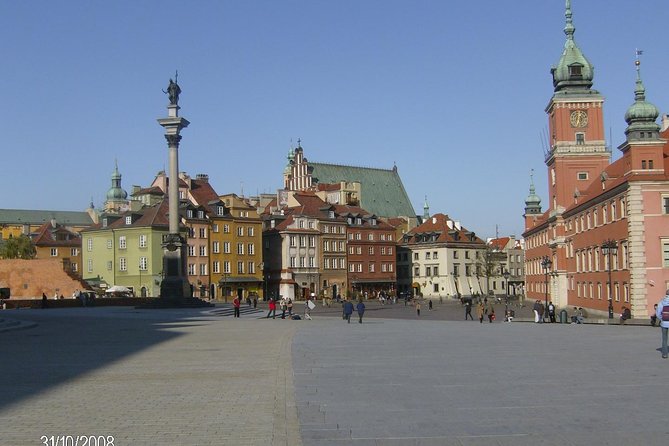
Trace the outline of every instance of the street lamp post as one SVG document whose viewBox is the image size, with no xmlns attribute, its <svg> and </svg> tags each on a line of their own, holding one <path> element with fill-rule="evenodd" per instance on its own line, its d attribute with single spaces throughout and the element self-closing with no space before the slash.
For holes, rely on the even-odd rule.
<svg viewBox="0 0 669 446">
<path fill-rule="evenodd" d="M 548 279 L 549 271 L 552 265 L 551 259 L 547 255 L 541 260 L 541 265 L 545 272 L 545 306 L 544 315 L 541 315 L 544 319 L 548 317 Z"/>
<path fill-rule="evenodd" d="M 607 239 L 602 243 L 601 248 L 603 255 L 607 256 L 608 283 L 608 318 L 613 320 L 612 286 L 612 278 L 611 259 L 611 255 L 615 252 L 617 252 L 617 244 L 615 240 Z"/>
<path fill-rule="evenodd" d="M 505 318 L 508 318 L 508 306 L 509 296 L 508 285 L 508 281 L 510 274 L 508 270 L 503 271 L 503 276 L 504 278 L 506 283 L 505 288 L 506 297 L 505 298 Z"/>
</svg>

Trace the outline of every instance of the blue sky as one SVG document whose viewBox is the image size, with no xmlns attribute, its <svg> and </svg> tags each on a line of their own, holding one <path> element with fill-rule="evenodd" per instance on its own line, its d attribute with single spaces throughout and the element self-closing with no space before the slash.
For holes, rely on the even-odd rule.
<svg viewBox="0 0 669 446">
<path fill-rule="evenodd" d="M 90 1 L 45 2 L 0 0 L 0 42 L 4 91 L 0 109 L 3 130 L 0 208 L 84 210 L 92 198 L 97 208 L 102 206 L 116 159 L 126 188 L 149 185 L 158 171 L 167 167 L 167 146 L 157 119 L 166 115 L 167 98 L 161 91 L 178 68 L 182 113 L 192 124 L 182 132 L 179 169 L 193 175 L 206 172 L 218 194 L 272 192 L 281 187 L 287 152 L 299 137 L 308 159 L 318 162 L 389 168 L 396 164 L 417 214 L 421 214 L 425 194 L 432 213 L 446 213 L 482 236 L 514 234 L 520 236 L 530 169 L 535 169 L 537 190 L 546 205 L 546 175 L 540 134 L 548 126 L 544 110 L 552 94 L 550 67 L 558 62 L 564 43 L 564 0 L 469 1 L 405 0 Z M 595 86 L 605 97 L 605 123 L 615 148 L 624 140 L 624 113 L 634 99 L 634 49 L 644 49 L 642 72 L 648 99 L 665 114 L 669 101 L 666 30 L 669 14 L 664 0 L 572 0 L 577 43 L 595 66 Z"/>
</svg>

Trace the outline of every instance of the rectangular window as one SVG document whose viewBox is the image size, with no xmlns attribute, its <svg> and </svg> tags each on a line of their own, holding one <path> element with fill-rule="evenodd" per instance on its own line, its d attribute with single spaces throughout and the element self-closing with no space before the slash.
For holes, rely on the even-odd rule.
<svg viewBox="0 0 669 446">
<path fill-rule="evenodd" d="M 665 268 L 669 268 L 669 240 L 664 239 L 666 240 L 662 240 L 662 251 L 663 267 Z"/>
<path fill-rule="evenodd" d="M 420 275 L 420 268 L 418 267 L 414 267 L 414 275 L 415 277 L 419 277 Z"/>
<path fill-rule="evenodd" d="M 244 244 L 242 243 L 238 243 L 237 246 L 237 254 L 239 255 L 243 255 L 244 253 Z"/>
<path fill-rule="evenodd" d="M 585 141 L 585 134 L 583 133 L 576 133 L 576 144 L 579 145 L 584 145 Z"/>
<path fill-rule="evenodd" d="M 93 247 L 93 242 L 92 238 L 88 238 L 87 241 L 87 249 L 90 253 L 92 251 Z"/>
<path fill-rule="evenodd" d="M 324 261 L 324 269 L 330 269 L 330 258 L 325 258 Z"/>
<path fill-rule="evenodd" d="M 228 224 L 224 224 L 223 228 L 223 232 L 226 233 L 230 233 L 230 226 Z"/>
<path fill-rule="evenodd" d="M 302 268 L 306 267 L 306 258 L 303 256 L 302 255 L 299 259 L 299 266 Z"/>
<path fill-rule="evenodd" d="M 255 274 L 255 264 L 253 261 L 249 261 L 247 264 L 248 269 L 248 273 L 251 274 Z"/>
<path fill-rule="evenodd" d="M 212 230 L 214 233 L 218 233 L 219 231 L 219 227 L 217 223 L 213 223 L 215 224 L 212 224 Z"/>
<path fill-rule="evenodd" d="M 217 206 L 217 215 L 220 216 L 224 216 L 225 214 L 225 210 L 224 206 Z"/>
<path fill-rule="evenodd" d="M 90 273 L 94 272 L 93 271 L 93 263 L 92 259 L 88 259 L 87 262 L 87 271 Z"/>
<path fill-rule="evenodd" d="M 453 253 L 453 257 L 454 259 L 458 259 L 459 258 L 458 251 L 454 250 Z"/>
<path fill-rule="evenodd" d="M 430 266 L 426 266 L 425 270 L 425 274 L 428 278 L 429 277 L 432 275 L 432 268 Z"/>
<path fill-rule="evenodd" d="M 110 271 L 113 269 L 113 262 L 111 261 L 107 261 L 107 270 Z"/>
<path fill-rule="evenodd" d="M 218 261 L 214 261 L 212 264 L 213 273 L 217 274 L 220 273 L 220 262 Z"/>
<path fill-rule="evenodd" d="M 373 263 L 369 263 L 369 271 L 370 273 L 374 273 L 375 271 L 375 264 Z"/>
<path fill-rule="evenodd" d="M 196 275 L 196 273 L 195 264 L 188 264 L 188 275 Z"/>
<path fill-rule="evenodd" d="M 247 233 L 249 237 L 255 236 L 254 235 L 254 227 L 248 227 L 247 229 Z"/>
<path fill-rule="evenodd" d="M 425 252 L 425 258 L 426 260 L 430 260 L 431 258 L 431 252 Z"/>
<path fill-rule="evenodd" d="M 357 246 L 356 249 L 356 254 L 360 255 L 362 254 L 362 250 L 360 246 Z"/>
<path fill-rule="evenodd" d="M 368 254 L 370 255 L 374 255 L 374 247 L 368 247 Z"/>
<path fill-rule="evenodd" d="M 244 236 L 244 228 L 240 226 L 240 227 L 237 228 L 237 235 L 240 236 Z"/>
<path fill-rule="evenodd" d="M 358 263 L 360 264 L 357 264 L 357 272 L 362 272 L 362 263 Z"/>
<path fill-rule="evenodd" d="M 316 267 L 315 257 L 311 256 L 309 258 L 309 267 L 312 268 Z"/>
<path fill-rule="evenodd" d="M 50 250 L 50 254 L 53 258 L 54 257 L 58 256 L 58 249 L 56 248 L 51 248 Z"/>
<path fill-rule="evenodd" d="M 588 172 L 578 172 L 577 175 L 578 180 L 588 180 Z"/>
<path fill-rule="evenodd" d="M 126 249 L 126 236 L 120 236 L 119 239 L 119 249 Z"/>
<path fill-rule="evenodd" d="M 355 265 L 351 263 L 349 263 L 349 272 L 354 272 L 355 270 Z"/>
<path fill-rule="evenodd" d="M 231 243 L 229 242 L 224 242 L 223 247 L 223 252 L 228 254 L 231 253 Z"/>
<path fill-rule="evenodd" d="M 338 244 L 339 248 L 339 252 L 345 252 L 344 243 L 343 241 L 339 241 Z"/>
<path fill-rule="evenodd" d="M 290 237 L 289 235 L 289 243 L 291 247 L 296 247 L 296 236 L 291 235 Z"/>
<path fill-rule="evenodd" d="M 313 248 L 314 246 L 315 248 L 315 236 L 309 236 L 309 246 Z"/>
<path fill-rule="evenodd" d="M 433 274 L 434 276 L 438 276 L 439 274 L 438 266 L 434 266 L 433 269 Z M 390 268 L 391 267 L 390 271 L 392 271 L 392 264 L 389 264 Z"/>
<path fill-rule="evenodd" d="M 296 261 L 296 257 L 295 256 L 291 256 L 290 259 L 290 266 L 291 268 L 295 268 L 297 265 Z"/>
<path fill-rule="evenodd" d="M 147 257 L 140 257 L 139 268 L 142 271 L 146 271 L 148 268 L 148 261 Z"/>
<path fill-rule="evenodd" d="M 143 234 L 140 234 L 139 239 L 139 247 L 142 248 L 146 248 L 147 246 L 147 236 Z"/>
<path fill-rule="evenodd" d="M 188 256 L 193 257 L 195 256 L 195 250 L 194 246 L 190 245 L 189 244 L 187 249 L 188 253 Z"/>
<path fill-rule="evenodd" d="M 212 249 L 213 253 L 217 254 L 220 253 L 220 244 L 218 241 L 214 241 L 212 244 Z"/>
<path fill-rule="evenodd" d="M 371 233 L 368 234 L 368 239 L 369 241 L 373 241 L 374 239 L 374 235 Z"/>
<path fill-rule="evenodd" d="M 255 253 L 254 245 L 253 243 L 249 243 L 248 245 L 247 243 L 247 251 L 248 255 L 254 255 Z"/>
<path fill-rule="evenodd" d="M 231 265 L 230 261 L 224 261 L 224 273 L 229 274 L 231 273 Z"/>
<path fill-rule="evenodd" d="M 244 274 L 244 262 L 242 261 L 238 261 L 237 264 L 237 274 Z"/>
<path fill-rule="evenodd" d="M 642 169 L 646 169 L 647 167 L 646 160 L 642 160 Z"/>
<path fill-rule="evenodd" d="M 199 228 L 199 237 L 202 238 L 207 238 L 207 228 Z"/>
<path fill-rule="evenodd" d="M 306 236 L 300 236 L 299 239 L 299 246 L 302 247 L 306 247 Z"/>
<path fill-rule="evenodd" d="M 119 270 L 122 271 L 127 271 L 127 265 L 126 258 L 124 257 L 120 257 L 119 260 Z"/>
<path fill-rule="evenodd" d="M 127 225 L 131 225 L 132 223 L 132 217 L 130 216 L 126 216 L 125 219 L 125 224 Z"/>
<path fill-rule="evenodd" d="M 663 213 L 665 214 L 669 214 L 669 197 L 664 197 L 662 198 L 663 206 Z"/>
<path fill-rule="evenodd" d="M 207 256 L 207 247 L 205 246 L 200 246 L 199 249 L 199 255 L 202 256 Z"/>
<path fill-rule="evenodd" d="M 381 247 L 381 255 L 386 255 L 386 247 Z"/>
<path fill-rule="evenodd" d="M 355 251 L 355 247 L 353 246 L 349 246 L 349 254 L 353 255 Z"/>
<path fill-rule="evenodd" d="M 383 263 L 381 264 L 382 268 L 382 272 L 387 272 L 387 264 Z"/>
</svg>

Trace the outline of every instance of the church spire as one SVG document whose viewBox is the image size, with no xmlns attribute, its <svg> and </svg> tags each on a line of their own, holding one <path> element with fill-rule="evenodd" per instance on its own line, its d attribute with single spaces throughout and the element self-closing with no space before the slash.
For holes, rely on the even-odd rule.
<svg viewBox="0 0 669 446">
<path fill-rule="evenodd" d="M 566 0 L 565 9 L 565 23 L 564 32 L 566 36 L 566 40 L 561 58 L 557 66 L 552 67 L 551 72 L 553 76 L 553 82 L 556 93 L 573 91 L 582 92 L 591 88 L 594 75 L 594 67 L 583 54 L 574 39 L 575 29 L 573 22 L 573 15 L 571 5 L 571 0 Z"/>
<path fill-rule="evenodd" d="M 425 195 L 424 207 L 422 208 L 424 209 L 423 220 L 426 221 L 429 219 L 430 215 L 429 209 L 429 205 L 427 199 L 427 195 Z"/>
</svg>

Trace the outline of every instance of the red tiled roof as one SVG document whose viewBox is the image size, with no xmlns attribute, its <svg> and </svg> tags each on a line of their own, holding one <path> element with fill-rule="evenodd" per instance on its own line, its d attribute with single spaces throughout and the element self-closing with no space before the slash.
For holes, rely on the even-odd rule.
<svg viewBox="0 0 669 446">
<path fill-rule="evenodd" d="M 410 244 L 416 243 L 415 236 L 419 234 L 433 233 L 438 234 L 436 242 L 454 242 L 459 243 L 461 242 L 483 244 L 485 242 L 462 226 L 459 231 L 455 226 L 455 222 L 452 223 L 453 229 L 448 226 L 448 221 L 451 220 L 446 214 L 435 214 L 422 224 L 407 233 L 408 236 L 411 237 Z M 456 240 L 454 236 L 457 232 L 459 238 Z M 470 240 L 472 234 L 475 236 Z"/>
<path fill-rule="evenodd" d="M 81 238 L 80 234 L 68 229 L 60 224 L 56 223 L 56 227 L 53 227 L 51 223 L 47 222 L 40 226 L 35 235 L 32 236 L 32 240 L 35 246 L 47 247 L 48 246 L 61 246 L 76 247 L 81 246 Z M 53 235 L 65 233 L 68 238 L 67 240 L 59 240 Z"/>
<path fill-rule="evenodd" d="M 501 250 L 505 249 L 511 239 L 509 238 L 511 237 L 503 237 L 501 238 L 493 239 L 489 241 L 489 246 L 494 249 Z"/>
</svg>

